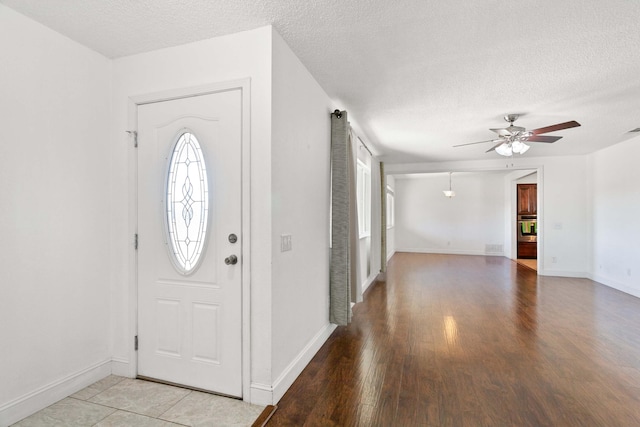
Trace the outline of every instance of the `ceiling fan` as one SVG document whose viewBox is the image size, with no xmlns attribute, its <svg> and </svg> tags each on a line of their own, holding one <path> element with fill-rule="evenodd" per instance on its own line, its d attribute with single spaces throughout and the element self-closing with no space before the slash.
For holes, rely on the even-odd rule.
<svg viewBox="0 0 640 427">
<path fill-rule="evenodd" d="M 457 147 L 492 142 L 497 144 L 485 152 L 490 152 L 494 150 L 499 154 L 505 156 L 511 156 L 513 153 L 522 154 L 530 148 L 525 142 L 553 143 L 562 138 L 561 136 L 555 136 L 541 135 L 543 134 L 571 128 L 581 126 L 578 122 L 574 121 L 565 122 L 528 131 L 524 127 L 516 126 L 513 123 L 519 118 L 520 114 L 509 114 L 503 117 L 505 121 L 509 122 L 509 126 L 505 128 L 489 129 L 498 134 L 498 138 L 490 140 L 464 144 L 454 145 Z"/>
</svg>

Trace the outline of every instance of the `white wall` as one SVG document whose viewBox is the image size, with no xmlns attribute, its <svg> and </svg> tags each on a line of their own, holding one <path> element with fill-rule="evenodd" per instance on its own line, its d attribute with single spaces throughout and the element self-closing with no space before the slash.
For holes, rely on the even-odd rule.
<svg viewBox="0 0 640 427">
<path fill-rule="evenodd" d="M 539 247 L 538 274 L 545 275 L 580 277 L 587 277 L 590 270 L 589 256 L 590 226 L 588 213 L 589 203 L 587 182 L 589 177 L 586 156 L 573 156 L 546 158 L 524 157 L 508 159 L 496 157 L 488 160 L 439 163 L 399 164 L 387 164 L 386 171 L 390 174 L 398 174 L 430 172 L 500 170 L 509 171 L 528 169 L 538 169 L 538 195 L 540 211 L 538 215 L 540 242 Z M 556 262 L 552 263 L 554 257 Z"/>
<path fill-rule="evenodd" d="M 453 198 L 444 197 L 443 191 L 449 187 L 449 173 L 434 173 L 408 177 L 396 176 L 396 247 L 398 251 L 482 255 L 486 254 L 503 255 L 504 231 L 504 204 L 505 194 L 503 182 L 504 173 L 488 172 L 463 173 L 452 173 L 452 188 L 456 194 Z M 485 249 L 487 244 L 500 246 L 501 250 L 487 253 Z"/>
<path fill-rule="evenodd" d="M 537 172 L 533 171 L 533 172 L 528 174 L 523 177 L 516 179 L 516 183 L 519 184 L 537 184 Z"/>
<path fill-rule="evenodd" d="M 330 134 L 330 112 L 334 110 L 330 99 L 275 30 L 273 34 L 272 161 L 271 178 L 273 207 L 272 212 L 272 311 L 274 404 L 284 392 L 332 331 L 328 318 L 329 272 Z M 280 237 L 283 233 L 292 235 L 292 251 L 280 251 Z"/>
<path fill-rule="evenodd" d="M 0 190 L 0 233 L 2 237 L 0 279 L 0 425 L 7 425 L 83 386 L 89 377 L 109 360 L 109 161 L 108 135 L 110 108 L 110 62 L 105 58 L 34 22 L 0 4 L 0 49 L 2 56 L 0 70 Z"/>
<path fill-rule="evenodd" d="M 538 186 L 538 202 L 542 207 L 542 212 L 538 211 L 539 237 L 543 240 L 538 245 L 538 264 L 542 256 L 543 268 L 538 270 L 540 274 L 546 275 L 587 277 L 590 267 L 589 258 L 590 226 L 587 212 L 589 203 L 587 189 L 587 182 L 588 176 L 586 156 L 546 158 L 544 164 L 543 176 L 539 175 Z"/>
<path fill-rule="evenodd" d="M 637 165 L 637 160 L 640 156 L 640 136 L 597 152 L 590 156 L 592 177 L 591 182 L 591 205 L 593 228 L 592 278 L 597 281 L 623 291 L 640 297 L 640 229 L 637 225 L 640 216 L 640 170 Z"/>
<path fill-rule="evenodd" d="M 122 372 L 135 373 L 133 346 L 135 319 L 130 316 L 135 312 L 135 261 L 131 245 L 135 222 L 133 193 L 135 172 L 133 147 L 125 132 L 131 125 L 129 121 L 129 97 L 244 78 L 251 79 L 251 271 L 251 382 L 270 386 L 272 378 L 271 356 L 272 313 L 271 254 L 272 247 L 271 104 L 271 27 L 264 28 L 118 59 L 113 62 L 113 118 L 111 140 L 112 213 L 111 220 L 113 227 L 111 259 L 112 266 L 113 346 L 114 359 Z"/>
</svg>

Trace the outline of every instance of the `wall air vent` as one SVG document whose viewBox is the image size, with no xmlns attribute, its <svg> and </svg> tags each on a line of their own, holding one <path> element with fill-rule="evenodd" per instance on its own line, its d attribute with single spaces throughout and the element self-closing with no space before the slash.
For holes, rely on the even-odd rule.
<svg viewBox="0 0 640 427">
<path fill-rule="evenodd" d="M 503 245 L 499 244 L 486 244 L 485 247 L 485 253 L 488 254 L 498 254 L 502 255 L 503 253 Z"/>
</svg>

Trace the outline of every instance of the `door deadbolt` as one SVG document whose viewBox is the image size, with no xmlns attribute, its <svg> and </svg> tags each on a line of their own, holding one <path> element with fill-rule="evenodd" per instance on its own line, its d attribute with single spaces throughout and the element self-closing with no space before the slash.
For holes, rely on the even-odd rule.
<svg viewBox="0 0 640 427">
<path fill-rule="evenodd" d="M 236 243 L 238 239 L 236 235 L 236 234 L 231 233 L 228 237 L 229 242 L 232 243 Z"/>
<path fill-rule="evenodd" d="M 236 265 L 238 260 L 236 255 L 231 255 L 228 257 L 224 259 L 226 265 Z"/>
</svg>

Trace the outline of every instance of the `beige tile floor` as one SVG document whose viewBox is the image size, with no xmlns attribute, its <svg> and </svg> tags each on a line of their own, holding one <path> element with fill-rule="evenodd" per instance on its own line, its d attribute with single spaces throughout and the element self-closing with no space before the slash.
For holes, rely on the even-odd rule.
<svg viewBox="0 0 640 427">
<path fill-rule="evenodd" d="M 177 426 L 250 426 L 263 410 L 262 406 L 254 405 L 238 400 L 147 381 L 126 378 L 112 375 L 22 420 L 13 426 L 23 427 L 58 426 L 71 427 L 80 426 L 115 427 L 134 426 L 138 427 Z"/>
<path fill-rule="evenodd" d="M 520 259 L 520 258 L 515 261 L 520 264 L 528 267 L 532 269 L 537 271 L 537 260 L 535 259 Z"/>
</svg>

